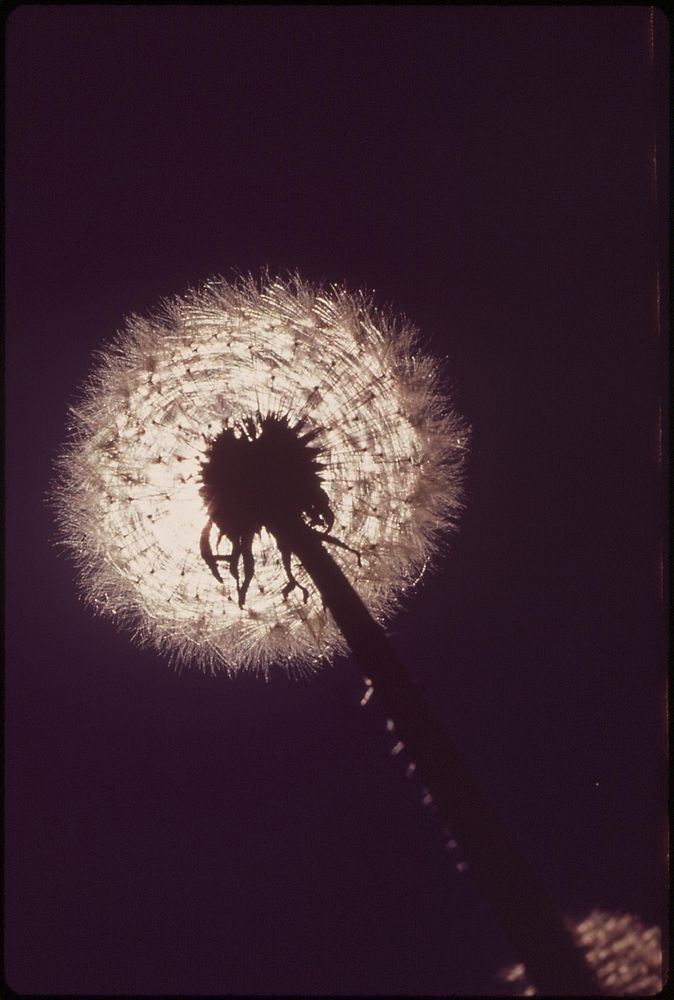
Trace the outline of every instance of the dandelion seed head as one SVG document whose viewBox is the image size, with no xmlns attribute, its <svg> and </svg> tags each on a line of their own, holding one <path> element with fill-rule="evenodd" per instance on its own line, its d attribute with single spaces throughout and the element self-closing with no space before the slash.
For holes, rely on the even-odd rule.
<svg viewBox="0 0 674 1000">
<path fill-rule="evenodd" d="M 582 920 L 568 919 L 568 924 L 577 945 L 585 955 L 586 959 L 604 996 L 653 996 L 663 989 L 663 955 L 660 928 L 646 926 L 640 918 L 632 914 L 611 912 L 595 909 Z M 519 964 L 500 970 L 499 977 L 501 981 L 510 985 L 515 996 L 535 995 L 536 990 L 530 981 L 525 965 Z"/>
<path fill-rule="evenodd" d="M 311 433 L 322 465 L 321 482 L 335 517 L 332 533 L 361 554 L 361 566 L 347 549 L 330 550 L 373 615 L 383 622 L 422 574 L 460 514 L 462 466 L 468 439 L 467 426 L 452 408 L 434 361 L 419 349 L 415 328 L 376 309 L 366 294 L 309 285 L 294 275 L 286 280 L 264 276 L 259 283 L 250 277 L 230 283 L 218 277 L 185 295 L 164 301 L 154 315 L 132 315 L 111 345 L 101 350 L 77 405 L 72 409 L 69 436 L 60 456 L 54 494 L 60 538 L 76 560 L 82 594 L 90 606 L 128 628 L 139 643 L 156 648 L 176 663 L 192 663 L 208 671 L 251 669 L 266 674 L 274 663 L 284 663 L 292 673 L 311 672 L 346 647 L 304 568 L 293 558 L 293 574 L 310 595 L 305 604 L 299 591 L 282 599 L 285 577 L 277 542 L 264 527 L 253 538 L 255 573 L 244 607 L 239 606 L 232 577 L 215 580 L 199 553 L 199 539 L 206 520 L 201 475 L 212 442 L 225 431 L 276 413 Z"/>
</svg>

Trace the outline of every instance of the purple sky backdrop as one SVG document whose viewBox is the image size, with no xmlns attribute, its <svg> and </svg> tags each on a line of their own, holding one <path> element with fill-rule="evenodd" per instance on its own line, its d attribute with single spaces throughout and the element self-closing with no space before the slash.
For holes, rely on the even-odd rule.
<svg viewBox="0 0 674 1000">
<path fill-rule="evenodd" d="M 665 473 L 659 444 L 658 407 L 666 406 L 665 315 L 655 309 L 658 261 L 662 309 L 666 307 L 668 24 L 646 7 L 23 7 L 6 21 L 7 89 L 7 422 L 6 916 L 5 975 L 11 988 L 25 993 L 466 994 L 486 992 L 498 963 L 511 957 L 489 912 L 448 863 L 441 836 L 376 715 L 358 706 L 362 686 L 354 663 L 343 660 L 308 684 L 180 675 L 82 608 L 71 564 L 55 550 L 53 521 L 44 500 L 68 410 L 98 348 L 115 333 L 123 318 L 218 272 L 297 268 L 307 277 L 368 287 L 415 322 L 445 366 L 473 431 L 467 511 L 450 552 L 390 626 L 394 642 L 562 906 L 578 914 L 601 905 L 664 921 L 665 615 L 659 569 L 665 548 Z"/>
</svg>

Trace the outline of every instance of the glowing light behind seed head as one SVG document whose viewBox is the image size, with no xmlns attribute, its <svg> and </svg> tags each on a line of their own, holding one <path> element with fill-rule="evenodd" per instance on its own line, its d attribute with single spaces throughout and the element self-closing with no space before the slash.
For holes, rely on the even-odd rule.
<svg viewBox="0 0 674 1000">
<path fill-rule="evenodd" d="M 172 659 L 213 670 L 266 669 L 282 660 L 295 670 L 308 670 L 344 647 L 341 638 L 302 567 L 294 560 L 295 575 L 311 592 L 306 606 L 297 592 L 282 600 L 285 578 L 276 541 L 264 530 L 254 539 L 255 574 L 244 609 L 238 607 L 233 578 L 218 585 L 200 556 L 198 540 L 207 517 L 199 491 L 201 466 L 208 444 L 222 429 L 257 414 L 276 411 L 319 431 L 323 484 L 336 517 L 332 533 L 362 553 L 362 567 L 348 551 L 330 549 L 374 615 L 383 619 L 422 571 L 447 529 L 454 527 L 461 504 L 461 464 L 468 432 L 442 390 L 434 363 L 417 349 L 415 332 L 406 322 L 384 317 L 362 293 L 315 288 L 294 277 L 288 281 L 210 281 L 200 289 L 163 303 L 159 313 L 146 318 L 132 315 L 112 346 L 102 351 L 73 416 L 71 435 L 58 464 L 57 508 L 62 540 L 76 556 L 84 598 L 99 611 L 129 625 L 138 641 L 158 647 Z M 211 543 L 215 550 L 219 533 L 213 528 Z"/>
</svg>

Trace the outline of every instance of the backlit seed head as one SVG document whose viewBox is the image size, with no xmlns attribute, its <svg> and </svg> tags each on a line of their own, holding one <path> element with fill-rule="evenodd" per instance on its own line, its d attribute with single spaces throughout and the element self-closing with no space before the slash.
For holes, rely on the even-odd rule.
<svg viewBox="0 0 674 1000">
<path fill-rule="evenodd" d="M 209 517 L 203 477 L 216 442 L 245 433 L 255 436 L 269 416 L 303 436 L 323 498 L 314 524 L 325 531 L 325 516 L 335 517 L 330 532 L 361 555 L 361 565 L 347 549 L 330 550 L 374 616 L 383 621 L 428 566 L 460 514 L 462 467 L 468 440 L 467 427 L 453 409 L 433 359 L 421 351 L 412 325 L 376 310 L 367 294 L 309 285 L 296 275 L 284 280 L 265 276 L 261 281 L 214 279 L 185 295 L 168 300 L 150 317 L 132 316 L 110 346 L 101 351 L 72 416 L 69 438 L 60 455 L 54 495 L 61 540 L 76 559 L 83 596 L 94 609 L 129 627 L 138 642 L 157 648 L 177 663 L 192 663 L 210 671 L 252 669 L 265 673 L 276 662 L 302 674 L 344 649 L 342 638 L 302 566 L 291 558 L 298 589 L 283 597 L 287 581 L 278 547 L 267 525 L 262 525 L 251 542 L 256 570 L 243 606 L 239 606 L 235 579 L 226 572 L 219 583 L 201 557 L 199 540 Z M 270 497 L 296 495 L 282 486 L 280 464 L 271 463 L 261 475 Z M 208 541 L 212 552 L 227 556 L 232 547 L 214 523 Z"/>
</svg>

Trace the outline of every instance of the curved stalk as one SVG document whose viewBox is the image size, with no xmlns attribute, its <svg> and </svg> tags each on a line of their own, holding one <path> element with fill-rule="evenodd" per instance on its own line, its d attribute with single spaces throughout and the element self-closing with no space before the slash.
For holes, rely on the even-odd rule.
<svg viewBox="0 0 674 1000">
<path fill-rule="evenodd" d="M 590 969 L 559 912 L 465 766 L 441 720 L 437 718 L 389 642 L 382 627 L 374 619 L 317 534 L 300 521 L 284 527 L 283 535 L 313 581 L 367 677 L 372 680 L 375 696 L 395 725 L 396 734 L 405 746 L 437 808 L 440 820 L 454 835 L 476 886 L 496 909 L 532 981 L 543 995 L 597 995 L 601 994 Z"/>
</svg>

